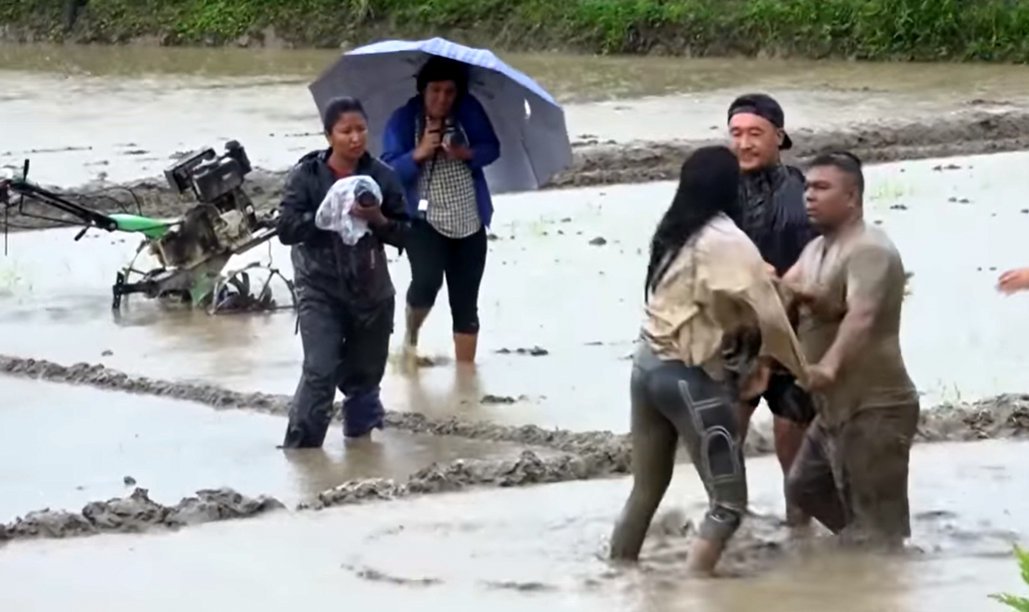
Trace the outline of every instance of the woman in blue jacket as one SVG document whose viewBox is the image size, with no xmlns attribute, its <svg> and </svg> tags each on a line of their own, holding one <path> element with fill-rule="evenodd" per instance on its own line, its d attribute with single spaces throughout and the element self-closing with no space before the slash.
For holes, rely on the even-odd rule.
<svg viewBox="0 0 1029 612">
<path fill-rule="evenodd" d="M 501 156 L 499 141 L 482 105 L 469 93 L 466 64 L 434 56 L 421 69 L 417 78 L 417 94 L 392 114 L 384 130 L 382 160 L 392 166 L 404 185 L 409 212 L 413 222 L 407 249 L 412 278 L 407 294 L 405 351 L 414 354 L 419 331 L 434 303 L 445 276 L 452 316 L 455 357 L 459 363 L 472 363 L 475 359 L 479 326 L 477 301 L 487 253 L 487 234 L 493 210 L 490 192 L 482 170 Z"/>
</svg>

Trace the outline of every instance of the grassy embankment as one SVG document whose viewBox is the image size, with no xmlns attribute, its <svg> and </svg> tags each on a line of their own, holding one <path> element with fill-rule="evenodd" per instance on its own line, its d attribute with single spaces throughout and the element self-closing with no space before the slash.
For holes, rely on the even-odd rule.
<svg viewBox="0 0 1029 612">
<path fill-rule="evenodd" d="M 169 45 L 260 44 L 270 27 L 277 38 L 297 46 L 334 47 L 344 43 L 357 44 L 382 36 L 410 37 L 440 34 L 477 44 L 520 50 L 556 49 L 598 53 L 658 53 L 702 56 L 766 54 L 809 57 L 849 57 L 861 59 L 1026 61 L 1029 57 L 1029 0 L 88 0 L 79 12 L 72 29 L 66 32 L 68 0 L 0 0 L 0 25 L 6 25 L 6 38 L 104 43 L 146 39 Z"/>
</svg>

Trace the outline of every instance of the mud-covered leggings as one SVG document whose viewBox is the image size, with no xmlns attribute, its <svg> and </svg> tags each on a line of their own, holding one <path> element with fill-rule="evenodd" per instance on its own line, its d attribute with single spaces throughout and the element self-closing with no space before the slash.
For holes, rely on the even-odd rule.
<svg viewBox="0 0 1029 612">
<path fill-rule="evenodd" d="M 671 480 L 678 438 L 682 439 L 709 496 L 710 506 L 698 532 L 703 539 L 726 542 L 739 527 L 747 505 L 747 486 L 744 462 L 734 415 L 734 399 L 725 384 L 715 381 L 701 368 L 687 366 L 679 361 L 661 361 L 642 343 L 635 357 L 631 379 L 631 423 L 633 487 L 612 535 L 611 552 L 613 558 L 636 559 L 654 514 Z"/>
</svg>

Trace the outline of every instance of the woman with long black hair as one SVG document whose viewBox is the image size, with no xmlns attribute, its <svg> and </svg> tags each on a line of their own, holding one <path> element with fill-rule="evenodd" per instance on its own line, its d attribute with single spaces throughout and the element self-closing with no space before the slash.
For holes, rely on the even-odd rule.
<svg viewBox="0 0 1029 612">
<path fill-rule="evenodd" d="M 782 364 L 802 382 L 806 381 L 803 357 L 772 278 L 754 244 L 738 227 L 739 163 L 726 147 L 703 147 L 694 152 L 682 166 L 677 192 L 652 237 L 645 287 L 645 315 L 631 377 L 631 428 L 634 487 L 612 534 L 611 555 L 613 559 L 636 560 L 651 521 L 672 477 L 677 440 L 682 439 L 708 493 L 710 505 L 689 554 L 689 568 L 692 573 L 711 574 L 726 544 L 738 528 L 747 507 L 747 481 L 734 407 L 739 398 L 759 394 L 767 383 L 770 359 Z M 738 389 L 727 378 L 722 360 L 722 346 L 735 332 L 758 328 L 762 338 L 759 363 Z"/>
</svg>

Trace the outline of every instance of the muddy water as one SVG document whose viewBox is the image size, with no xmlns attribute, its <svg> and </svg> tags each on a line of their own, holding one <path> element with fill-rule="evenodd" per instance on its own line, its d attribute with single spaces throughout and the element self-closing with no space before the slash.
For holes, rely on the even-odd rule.
<svg viewBox="0 0 1029 612">
<path fill-rule="evenodd" d="M 687 465 L 678 470 L 638 567 L 616 567 L 604 561 L 607 536 L 631 484 L 626 479 L 562 484 L 510 490 L 437 495 L 410 501 L 379 503 L 313 512 L 283 513 L 145 536 L 100 536 L 64 541 L 30 541 L 9 543 L 0 557 L 0 571 L 6 578 L 0 601 L 10 610 L 54 609 L 71 605 L 80 610 L 250 609 L 263 611 L 342 600 L 421 610 L 449 609 L 465 603 L 508 611 L 551 605 L 563 610 L 743 610 L 759 604 L 762 610 L 991 610 L 987 594 L 1000 591 L 1024 592 L 1009 552 L 1012 543 L 1029 537 L 1023 518 L 1029 507 L 1024 491 L 1029 456 L 1025 442 L 923 445 L 914 452 L 911 487 L 914 534 L 907 555 L 886 559 L 836 551 L 821 534 L 809 541 L 790 542 L 767 515 L 779 506 L 778 468 L 772 458 L 748 463 L 755 517 L 748 520 L 725 558 L 725 569 L 748 580 L 688 581 L 680 573 L 688 539 L 681 525 L 703 512 L 702 487 Z"/>
<path fill-rule="evenodd" d="M 200 489 L 231 488 L 248 495 L 268 494 L 292 507 L 346 481 L 370 478 L 402 479 L 433 462 L 447 463 L 459 459 L 503 459 L 516 457 L 525 447 L 443 436 L 415 435 L 391 429 L 373 440 L 339 444 L 340 430 L 334 427 L 324 450 L 278 450 L 286 422 L 283 417 L 232 411 L 216 411 L 200 404 L 3 377 L 0 381 L 5 400 L 0 405 L 0 524 L 29 511 L 46 508 L 76 511 L 88 502 L 127 495 L 137 486 L 148 489 L 151 500 L 170 505 Z"/>
<path fill-rule="evenodd" d="M 483 327 L 478 374 L 462 375 L 447 361 L 407 377 L 397 364 L 388 371 L 384 393 L 390 408 L 515 424 L 531 423 L 577 430 L 627 430 L 625 399 L 628 361 L 639 320 L 640 286 L 647 237 L 674 190 L 669 183 L 654 183 L 500 197 L 481 303 Z M 912 276 L 904 318 L 903 345 L 912 375 L 924 394 L 925 405 L 1024 390 L 1024 372 L 1029 361 L 1026 296 L 1002 297 L 993 288 L 1000 271 L 1026 263 L 1021 237 L 1029 228 L 1022 172 L 1028 154 L 1003 155 L 882 165 L 868 168 L 868 218 L 883 225 L 898 243 Z M 114 270 L 135 246 L 104 235 L 74 243 L 68 230 L 11 234 L 9 255 L 0 259 L 0 353 L 45 358 L 67 364 L 82 360 L 159 378 L 208 381 L 240 390 L 291 394 L 299 371 L 300 347 L 291 313 L 213 318 L 199 313 L 160 313 L 154 304 L 136 301 L 116 320 L 109 309 L 109 292 Z M 429 319 L 422 343 L 427 356 L 450 356 L 449 312 L 440 307 Z M 402 294 L 410 276 L 406 260 L 391 264 L 394 281 Z M 288 271 L 288 251 L 273 244 L 274 262 Z M 516 352 L 539 346 L 548 353 L 536 356 Z M 397 309 L 396 330 L 403 330 L 402 309 Z M 446 305 L 445 289 L 438 302 Z"/>
<path fill-rule="evenodd" d="M 71 187 L 99 178 L 116 181 L 159 175 L 175 153 L 208 145 L 220 148 L 226 139 L 240 139 L 257 166 L 276 170 L 288 167 L 302 152 L 323 144 L 318 119 L 306 85 L 337 56 L 336 52 L 265 50 L 0 46 L 0 75 L 5 85 L 0 101 L 4 137 L 0 152 L 0 167 L 19 168 L 26 157 L 32 158 L 34 179 Z M 647 58 L 590 58 L 550 55 L 504 55 L 516 66 L 528 72 L 568 104 L 566 111 L 571 135 L 581 144 L 720 137 L 726 103 L 741 90 L 762 88 L 775 92 L 787 107 L 790 128 L 836 129 L 857 122 L 937 121 L 951 113 L 972 108 L 998 110 L 1023 108 L 1029 97 L 1026 67 L 931 65 L 872 65 L 837 62 L 698 60 Z"/>
</svg>

